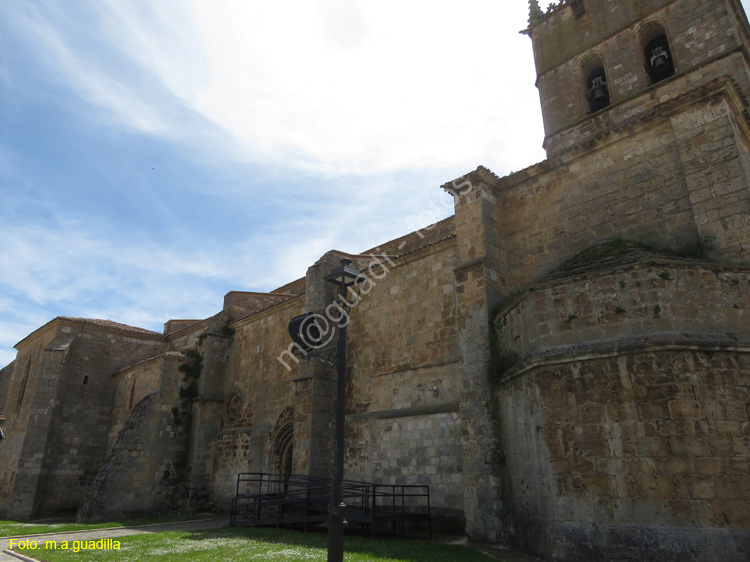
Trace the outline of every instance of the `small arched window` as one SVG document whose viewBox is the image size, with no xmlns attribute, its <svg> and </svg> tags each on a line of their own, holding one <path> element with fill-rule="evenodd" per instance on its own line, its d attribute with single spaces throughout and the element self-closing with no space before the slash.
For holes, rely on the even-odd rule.
<svg viewBox="0 0 750 562">
<path fill-rule="evenodd" d="M 586 80 L 587 96 L 591 113 L 596 112 L 610 105 L 610 96 L 605 73 L 603 66 L 599 66 L 589 73 Z"/>
<path fill-rule="evenodd" d="M 646 70 L 652 85 L 671 76 L 675 73 L 675 65 L 666 35 L 662 33 L 654 37 L 647 42 L 644 51 Z"/>
</svg>

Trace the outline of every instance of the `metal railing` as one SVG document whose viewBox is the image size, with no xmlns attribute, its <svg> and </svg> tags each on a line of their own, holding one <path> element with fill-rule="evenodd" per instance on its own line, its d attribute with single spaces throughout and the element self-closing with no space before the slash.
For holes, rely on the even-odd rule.
<svg viewBox="0 0 750 562">
<path fill-rule="evenodd" d="M 326 519 L 331 496 L 331 479 L 292 474 L 255 473 L 238 473 L 236 491 L 232 504 L 230 519 L 230 525 L 277 525 L 302 524 L 306 532 L 310 523 L 323 523 Z M 346 479 L 343 483 L 343 500 L 347 507 L 346 518 L 349 523 L 360 524 L 368 528 L 374 538 L 377 523 L 390 523 L 392 534 L 396 534 L 396 523 L 400 522 L 402 535 L 406 521 L 427 521 L 430 538 L 432 534 L 429 485 L 406 485 L 378 484 Z"/>
</svg>

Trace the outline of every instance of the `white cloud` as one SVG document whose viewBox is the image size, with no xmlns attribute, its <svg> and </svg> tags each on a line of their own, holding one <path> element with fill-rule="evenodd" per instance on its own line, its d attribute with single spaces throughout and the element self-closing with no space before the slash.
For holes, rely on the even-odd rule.
<svg viewBox="0 0 750 562">
<path fill-rule="evenodd" d="M 540 157 L 541 128 L 535 95 L 530 41 L 516 32 L 526 22 L 523 3 L 465 2 L 459 8 L 451 4 L 420 1 L 351 2 L 345 14 L 331 9 L 337 2 L 293 1 L 257 4 L 236 1 L 222 4 L 220 9 L 205 0 L 192 1 L 212 70 L 210 85 L 198 92 L 196 109 L 229 131 L 251 151 L 261 151 L 268 158 L 291 158 L 291 163 L 322 170 L 364 173 L 411 167 L 462 165 L 467 162 L 519 167 L 519 143 L 536 155 L 523 161 L 528 165 Z M 513 116 L 528 107 L 521 128 Z"/>
<path fill-rule="evenodd" d="M 151 73 L 150 79 L 162 84 L 178 99 L 190 104 L 192 93 L 207 81 L 209 72 L 193 15 L 182 0 L 161 0 L 157 2 L 123 2 L 119 0 L 97 0 L 96 7 L 101 18 L 101 36 L 105 37 L 109 46 Z"/>
<path fill-rule="evenodd" d="M 27 11 L 21 20 L 43 48 L 58 76 L 86 100 L 102 109 L 113 124 L 135 132 L 160 135 L 250 161 L 328 173 L 372 174 L 408 168 L 474 166 L 481 163 L 503 170 L 523 167 L 540 159 L 541 125 L 534 83 L 530 40 L 517 34 L 527 18 L 525 3 L 501 3 L 490 0 L 470 0 L 459 5 L 426 1 L 285 0 L 277 2 L 247 2 L 243 0 L 167 0 L 158 3 L 103 0 L 92 5 L 99 20 L 96 30 L 62 27 L 52 14 Z M 210 128 L 185 125 L 185 109 L 194 111 L 229 135 L 221 140 Z M 87 33 L 104 48 L 87 48 L 70 34 Z"/>
<path fill-rule="evenodd" d="M 166 131 L 166 127 L 159 115 L 133 86 L 118 79 L 108 68 L 86 53 L 77 52 L 71 47 L 69 39 L 47 19 L 48 13 L 42 14 L 35 10 L 29 9 L 25 14 L 18 14 L 17 21 L 34 41 L 37 47 L 43 49 L 47 56 L 46 61 L 51 72 L 78 92 L 82 98 L 105 109 L 116 123 L 127 129 L 150 134 Z"/>
<path fill-rule="evenodd" d="M 91 223 L 85 225 L 74 221 L 60 221 L 52 226 L 0 224 L 0 237 L 3 241 L 0 251 L 0 268 L 3 272 L 2 283 L 6 291 L 38 305 L 54 303 L 78 303 L 84 308 L 95 297 L 109 294 L 112 300 L 128 302 L 131 306 L 140 304 L 141 300 L 153 302 L 153 295 L 164 287 L 168 287 L 159 303 L 171 302 L 174 289 L 168 286 L 171 279 L 183 279 L 186 286 L 199 280 L 213 279 L 227 274 L 227 261 L 221 262 L 202 251 L 180 255 L 143 240 L 123 241 L 106 230 Z"/>
</svg>

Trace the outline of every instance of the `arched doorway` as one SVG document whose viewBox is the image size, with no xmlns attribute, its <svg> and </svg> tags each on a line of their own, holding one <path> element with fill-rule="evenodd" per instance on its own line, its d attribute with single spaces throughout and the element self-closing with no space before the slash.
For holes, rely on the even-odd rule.
<svg viewBox="0 0 750 562">
<path fill-rule="evenodd" d="M 290 440 L 288 444 L 285 448 L 282 454 L 283 470 L 281 471 L 285 474 L 291 474 L 293 470 L 293 440 Z"/>
<path fill-rule="evenodd" d="M 283 482 L 283 490 L 287 491 L 289 483 L 288 475 L 293 473 L 294 430 L 293 423 L 289 422 L 280 428 L 276 433 L 273 439 L 271 454 L 271 464 L 270 469 L 272 473 L 284 475 Z"/>
</svg>

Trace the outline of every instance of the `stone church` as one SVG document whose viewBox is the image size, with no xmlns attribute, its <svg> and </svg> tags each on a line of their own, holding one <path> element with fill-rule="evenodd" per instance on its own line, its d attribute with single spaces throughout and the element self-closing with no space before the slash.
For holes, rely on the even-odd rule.
<svg viewBox="0 0 750 562">
<path fill-rule="evenodd" d="M 545 131 L 547 160 L 501 179 L 483 166 L 443 186 L 456 200 L 453 217 L 356 255 L 332 250 L 308 268 L 306 276 L 268 293 L 229 292 L 219 313 L 203 320 L 168 320 L 162 334 L 105 320 L 57 317 L 18 342 L 16 360 L 0 372 L 0 409 L 5 417 L 0 452 L 0 518 L 29 518 L 71 511 L 88 520 L 143 513 L 229 509 L 238 473 L 257 471 L 323 476 L 331 474 L 335 372 L 321 361 L 291 352 L 288 325 L 292 317 L 329 310 L 334 296 L 324 278 L 346 257 L 366 276 L 365 287 L 348 317 L 345 477 L 379 483 L 430 484 L 435 524 L 480 540 L 506 543 L 550 561 L 748 561 L 750 556 L 750 26 L 738 0 L 564 0 L 543 11 L 531 0 L 528 30 L 534 52 Z"/>
</svg>

